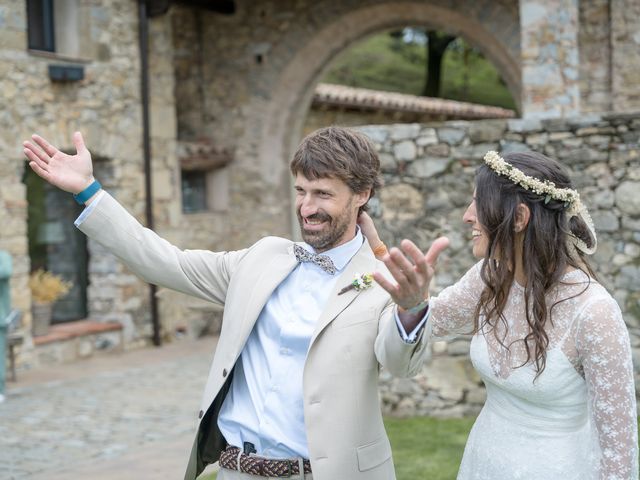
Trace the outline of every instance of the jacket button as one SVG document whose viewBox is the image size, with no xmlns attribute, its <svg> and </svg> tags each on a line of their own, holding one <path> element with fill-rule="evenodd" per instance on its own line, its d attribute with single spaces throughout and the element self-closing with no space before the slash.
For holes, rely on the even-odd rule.
<svg viewBox="0 0 640 480">
<path fill-rule="evenodd" d="M 222 373 L 223 377 L 226 377 L 228 372 L 227 373 L 227 369 L 225 368 Z"/>
<path fill-rule="evenodd" d="M 202 418 L 204 414 L 203 410 L 200 410 L 198 416 L 199 419 L 203 419 Z"/>
</svg>

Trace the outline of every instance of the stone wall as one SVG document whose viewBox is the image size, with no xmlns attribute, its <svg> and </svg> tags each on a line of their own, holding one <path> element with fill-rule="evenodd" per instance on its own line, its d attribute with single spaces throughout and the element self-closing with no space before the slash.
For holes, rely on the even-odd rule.
<svg viewBox="0 0 640 480">
<path fill-rule="evenodd" d="M 610 111 L 621 112 L 638 110 L 640 106 L 640 94 L 636 86 L 640 80 L 640 54 L 640 3 L 636 0 L 613 1 L 604 0 L 593 0 L 586 2 L 579 2 L 579 43 L 581 112 L 597 112 Z"/>
<path fill-rule="evenodd" d="M 617 0 L 610 2 L 611 30 L 611 52 L 612 86 L 611 90 L 612 98 L 612 111 L 624 112 L 633 109 L 640 109 L 640 92 L 637 87 L 640 82 L 640 21 L 640 0 Z"/>
<path fill-rule="evenodd" d="M 523 86 L 522 98 L 523 116 L 533 118 L 545 118 L 574 115 L 580 112 L 578 36 L 578 0 L 520 0 L 521 50 Z"/>
<path fill-rule="evenodd" d="M 0 235 L 0 248 L 10 252 L 14 260 L 14 275 L 11 281 L 13 305 L 24 312 L 25 330 L 29 331 L 31 301 L 27 285 L 30 264 L 27 247 L 26 214 L 26 189 L 21 180 L 25 166 L 20 142 L 36 131 L 66 151 L 73 151 L 71 137 L 74 130 L 81 130 L 96 161 L 96 174 L 111 191 L 137 214 L 142 212 L 141 127 L 138 39 L 136 3 L 126 0 L 115 0 L 111 2 L 79 2 L 83 25 L 78 30 L 77 42 L 81 46 L 78 56 L 71 58 L 54 53 L 27 50 L 26 1 L 3 2 L 0 8 L 0 95 L 2 99 L 0 118 L 0 214 L 4 226 Z M 133 334 L 133 322 L 146 320 L 138 302 L 132 298 L 140 297 L 147 287 L 125 271 L 116 260 L 91 243 L 89 247 L 91 282 L 89 289 L 90 314 L 100 318 L 113 317 L 132 327 L 128 330 Z M 48 67 L 51 63 L 84 67 L 84 79 L 76 82 L 55 82 L 49 79 Z M 27 338 L 24 351 L 29 351 L 32 342 Z"/>
<path fill-rule="evenodd" d="M 596 115 L 544 121 L 525 120 L 458 122 L 424 125 L 367 126 L 360 128 L 376 142 L 380 152 L 385 183 L 372 212 L 383 239 L 389 245 L 397 245 L 402 238 L 410 238 L 425 250 L 437 236 L 447 235 L 452 243 L 440 261 L 434 287 L 435 292 L 454 282 L 475 262 L 470 251 L 470 231 L 462 222 L 462 216 L 472 197 L 474 172 L 487 150 L 506 152 L 529 149 L 542 152 L 561 161 L 568 170 L 592 216 L 598 233 L 599 249 L 592 260 L 600 279 L 620 304 L 631 335 L 637 384 L 640 388 L 640 113 L 625 115 Z M 416 379 L 393 379 L 383 371 L 381 393 L 386 413 L 401 415 L 418 414 L 453 416 L 476 413 L 484 400 L 483 386 L 468 359 L 468 338 L 462 337 L 449 343 L 433 343 L 432 359 Z"/>
<path fill-rule="evenodd" d="M 606 112 L 612 110 L 612 94 L 611 90 L 612 82 L 611 49 L 611 23 L 609 6 L 611 2 L 607 0 L 592 0 L 588 2 L 579 2 L 579 30 L 580 80 L 581 106 L 583 111 L 594 112 Z"/>
</svg>

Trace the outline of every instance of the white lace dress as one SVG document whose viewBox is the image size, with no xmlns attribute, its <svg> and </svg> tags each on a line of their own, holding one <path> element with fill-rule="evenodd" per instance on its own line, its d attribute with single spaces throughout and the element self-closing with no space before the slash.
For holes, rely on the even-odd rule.
<svg viewBox="0 0 640 480">
<path fill-rule="evenodd" d="M 526 333 L 524 288 L 514 282 L 504 313 L 510 331 L 502 343 L 511 345 L 510 352 L 501 346 L 492 332 L 481 332 L 473 336 L 470 348 L 471 360 L 486 385 L 487 400 L 470 433 L 457 480 L 634 480 L 638 479 L 638 444 L 636 402 L 629 336 L 617 303 L 600 284 L 578 270 L 565 274 L 561 285 L 546 297 L 549 306 L 560 300 L 552 310 L 553 325 L 547 329 L 549 340 L 545 370 L 534 382 L 535 370 L 531 363 L 521 367 L 527 357 L 522 340 Z M 453 334 L 469 332 L 482 287 L 479 262 L 456 284 L 444 290 L 430 301 L 432 337 L 447 337 Z M 501 339 L 505 329 L 501 326 L 497 331 Z"/>
</svg>

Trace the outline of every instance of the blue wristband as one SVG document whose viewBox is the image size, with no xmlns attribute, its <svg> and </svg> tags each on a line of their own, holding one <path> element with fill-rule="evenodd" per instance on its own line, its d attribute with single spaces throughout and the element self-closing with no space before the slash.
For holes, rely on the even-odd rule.
<svg viewBox="0 0 640 480">
<path fill-rule="evenodd" d="M 96 179 L 90 185 L 78 194 L 73 194 L 73 197 L 78 204 L 83 205 L 88 200 L 97 192 L 103 187 Z"/>
</svg>

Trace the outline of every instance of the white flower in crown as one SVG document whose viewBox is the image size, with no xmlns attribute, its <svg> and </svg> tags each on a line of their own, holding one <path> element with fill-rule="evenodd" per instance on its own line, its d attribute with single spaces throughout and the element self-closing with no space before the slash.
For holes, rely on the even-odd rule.
<svg viewBox="0 0 640 480">
<path fill-rule="evenodd" d="M 531 191 L 538 195 L 544 196 L 545 204 L 550 202 L 552 199 L 563 202 L 568 209 L 569 215 L 575 215 L 582 207 L 579 194 L 576 190 L 567 188 L 557 188 L 553 182 L 546 180 L 543 181 L 527 175 L 507 162 L 495 151 L 489 151 L 484 158 L 486 164 L 499 175 L 506 177 L 516 184 L 527 190 Z"/>
</svg>

